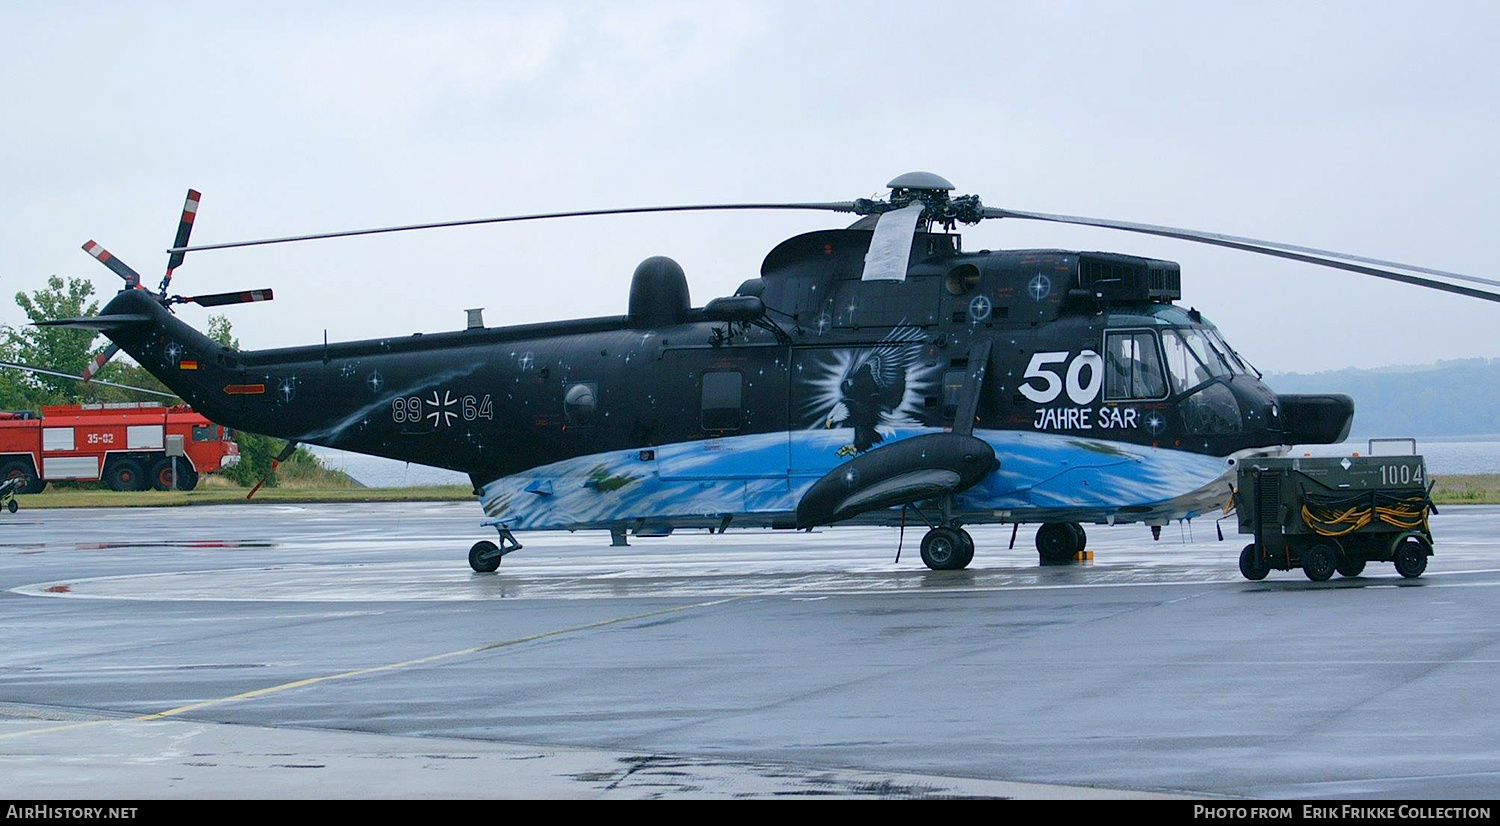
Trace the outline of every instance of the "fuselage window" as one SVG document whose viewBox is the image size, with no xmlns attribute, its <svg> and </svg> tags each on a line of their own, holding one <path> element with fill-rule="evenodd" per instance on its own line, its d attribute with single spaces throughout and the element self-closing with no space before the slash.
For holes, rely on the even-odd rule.
<svg viewBox="0 0 1500 826">
<path fill-rule="evenodd" d="M 702 379 L 702 428 L 716 431 L 740 429 L 743 416 L 742 397 L 742 374 L 736 371 L 704 372 Z"/>
<path fill-rule="evenodd" d="M 1154 335 L 1148 331 L 1127 331 L 1107 333 L 1106 400 L 1147 399 L 1161 399 L 1166 393 L 1166 383 L 1160 356 Z"/>
<path fill-rule="evenodd" d="M 598 404 L 598 389 L 597 382 L 588 381 L 574 383 L 568 386 L 564 396 L 564 412 L 567 425 L 571 427 L 579 427 L 589 425 L 596 415 Z"/>
</svg>

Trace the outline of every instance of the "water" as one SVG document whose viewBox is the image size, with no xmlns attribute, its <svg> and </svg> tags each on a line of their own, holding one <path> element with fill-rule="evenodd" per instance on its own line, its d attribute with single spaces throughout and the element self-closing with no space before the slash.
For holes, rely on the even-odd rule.
<svg viewBox="0 0 1500 826">
<path fill-rule="evenodd" d="M 470 479 L 461 473 L 310 445 L 310 450 L 330 468 L 344 471 L 368 487 L 404 487 L 450 485 L 470 485 Z M 1418 440 L 1418 451 L 1426 457 L 1429 472 L 1435 474 L 1500 474 L 1500 435 L 1445 437 Z M 1354 438 L 1340 445 L 1303 446 L 1293 449 L 1292 456 L 1310 453 L 1316 456 L 1345 455 L 1354 452 L 1368 455 L 1366 440 Z M 1405 451 L 1405 444 L 1377 445 L 1377 453 L 1392 453 Z"/>
<path fill-rule="evenodd" d="M 458 485 L 469 486 L 471 482 L 466 474 L 426 466 L 317 446 L 308 446 L 309 450 L 321 460 L 326 467 L 345 472 L 367 487 L 383 488 Z"/>
<path fill-rule="evenodd" d="M 1425 457 L 1429 473 L 1437 475 L 1472 474 L 1500 474 L 1500 435 L 1417 438 L 1417 452 Z M 1288 455 L 1295 456 L 1310 452 L 1315 456 L 1339 456 L 1357 452 L 1363 455 L 1387 455 L 1408 453 L 1409 446 L 1401 443 L 1376 444 L 1373 454 L 1364 438 L 1349 440 L 1339 445 L 1299 446 Z"/>
</svg>

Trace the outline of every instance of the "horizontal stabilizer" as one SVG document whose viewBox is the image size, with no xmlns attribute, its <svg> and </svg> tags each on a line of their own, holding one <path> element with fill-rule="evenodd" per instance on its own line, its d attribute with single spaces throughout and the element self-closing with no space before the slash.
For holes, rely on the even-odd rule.
<svg viewBox="0 0 1500 826">
<path fill-rule="evenodd" d="M 109 314 L 89 317 L 57 319 L 35 322 L 36 326 L 88 328 L 99 330 L 108 330 L 144 324 L 151 324 L 155 322 L 155 318 L 148 314 Z"/>
</svg>

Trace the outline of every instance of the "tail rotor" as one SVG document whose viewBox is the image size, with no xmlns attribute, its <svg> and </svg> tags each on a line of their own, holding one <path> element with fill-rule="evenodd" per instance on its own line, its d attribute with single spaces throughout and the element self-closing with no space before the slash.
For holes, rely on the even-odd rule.
<svg viewBox="0 0 1500 826">
<path fill-rule="evenodd" d="M 201 199 L 201 192 L 189 188 L 185 201 L 165 272 L 156 295 L 159 302 L 168 309 L 177 304 L 192 303 L 204 307 L 214 307 L 273 300 L 272 289 L 264 289 L 193 296 L 168 295 L 175 271 L 183 264 Z M 140 274 L 94 241 L 90 240 L 83 249 L 123 279 L 126 289 L 145 289 Z M 90 382 L 119 351 L 119 347 L 111 343 L 86 368 L 81 378 L 84 383 Z"/>
</svg>

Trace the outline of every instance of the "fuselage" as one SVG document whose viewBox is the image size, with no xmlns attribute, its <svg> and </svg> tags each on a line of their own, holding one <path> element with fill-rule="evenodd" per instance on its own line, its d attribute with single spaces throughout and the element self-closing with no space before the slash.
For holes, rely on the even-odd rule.
<svg viewBox="0 0 1500 826">
<path fill-rule="evenodd" d="M 1079 294 L 1080 253 L 1047 250 L 961 253 L 955 236 L 919 234 L 905 281 L 864 282 L 858 273 L 870 233 L 855 229 L 809 233 L 781 244 L 741 292 L 760 296 L 780 330 L 713 319 L 701 310 L 649 312 L 634 304 L 624 316 L 256 351 L 233 351 L 210 342 L 137 289 L 120 293 L 105 313 L 151 313 L 159 322 L 109 332 L 112 339 L 195 408 L 231 428 L 467 472 L 488 513 L 524 529 L 742 524 L 783 526 L 805 488 L 849 458 L 903 438 L 952 428 L 974 344 L 990 341 L 988 370 L 978 402 L 974 434 L 994 445 L 1001 468 L 952 503 L 966 521 L 1163 521 L 1199 513 L 1226 500 L 1234 461 L 1294 442 L 1277 397 L 1202 317 L 1166 301 L 1111 302 Z M 880 511 L 860 521 L 887 522 L 896 516 Z"/>
</svg>

